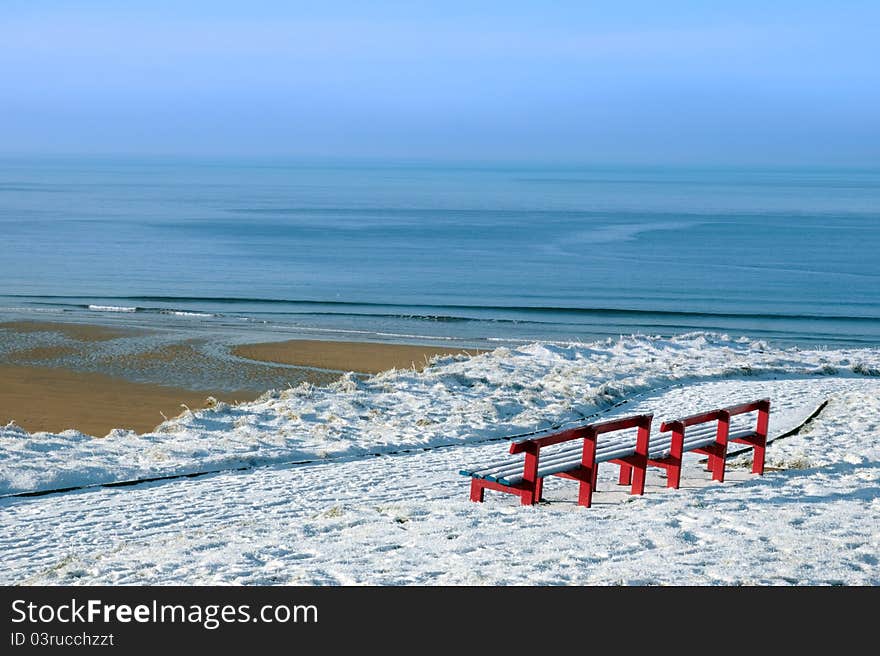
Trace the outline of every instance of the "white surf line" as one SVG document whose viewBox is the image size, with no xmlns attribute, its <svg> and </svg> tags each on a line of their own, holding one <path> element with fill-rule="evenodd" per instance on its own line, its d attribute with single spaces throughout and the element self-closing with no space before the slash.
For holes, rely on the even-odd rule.
<svg viewBox="0 0 880 656">
<path fill-rule="evenodd" d="M 645 390 L 605 408 L 589 414 L 582 414 L 581 418 L 554 424 L 549 427 L 527 432 L 502 436 L 498 436 L 464 442 L 453 442 L 428 446 L 407 447 L 386 451 L 379 451 L 356 455 L 344 455 L 332 458 L 316 458 L 293 460 L 179 473 L 118 481 L 96 483 L 43 490 L 29 491 L 0 495 L 0 499 L 36 497 L 100 488 L 133 487 L 144 484 L 201 477 L 228 472 L 250 471 L 272 467 L 299 466 L 368 459 L 380 456 L 425 452 L 467 445 L 478 445 L 517 439 L 560 429 L 565 426 L 584 424 L 585 420 L 609 413 L 629 403 L 634 403 L 640 398 L 678 388 L 698 387 L 708 385 L 734 383 L 737 379 L 714 380 L 699 382 L 686 382 L 669 384 Z M 820 413 L 827 403 L 827 398 L 810 414 L 804 415 L 804 419 L 781 435 L 773 437 L 768 435 L 768 442 L 795 434 Z M 751 447 L 745 448 L 728 454 L 728 458 L 747 452 Z M 772 380 L 764 381 L 751 379 L 741 382 L 775 382 Z"/>
</svg>

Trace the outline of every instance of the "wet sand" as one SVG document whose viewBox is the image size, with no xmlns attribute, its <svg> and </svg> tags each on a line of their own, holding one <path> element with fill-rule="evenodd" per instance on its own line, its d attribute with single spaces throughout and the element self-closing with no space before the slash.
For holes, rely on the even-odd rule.
<svg viewBox="0 0 880 656">
<path fill-rule="evenodd" d="M 295 385 L 305 380 L 319 385 L 338 379 L 340 370 L 369 374 L 395 368 L 424 368 L 431 356 L 454 353 L 475 354 L 479 351 L 408 345 L 300 340 L 232 346 L 225 352 L 235 357 L 220 357 L 189 336 L 155 347 L 119 349 L 119 343 L 131 339 L 134 343 L 148 331 L 92 325 L 31 322 L 0 322 L 0 426 L 11 421 L 31 432 L 73 429 L 101 438 L 117 427 L 145 433 L 187 408 L 194 410 L 207 407 L 209 397 L 228 402 L 252 401 L 268 389 Z"/>
<path fill-rule="evenodd" d="M 48 331 L 58 333 L 70 339 L 83 342 L 99 342 L 137 334 L 145 334 L 143 330 L 124 328 L 115 328 L 96 325 L 52 322 L 22 321 L 0 322 L 0 328 L 13 332 L 26 333 L 44 332 Z"/>
<path fill-rule="evenodd" d="M 414 368 L 421 371 L 432 356 L 453 354 L 476 355 L 482 351 L 425 346 L 375 343 L 347 342 L 311 340 L 291 340 L 287 341 L 241 345 L 233 348 L 234 354 L 247 359 L 336 370 L 366 373 L 378 373 L 392 368 L 403 369 Z"/>
<path fill-rule="evenodd" d="M 129 429 L 140 433 L 151 431 L 166 418 L 175 417 L 185 410 L 182 403 L 193 410 L 206 407 L 208 395 L 227 402 L 252 400 L 259 395 L 248 390 L 237 393 L 217 393 L 133 382 L 120 378 L 96 373 L 57 368 L 7 365 L 0 365 L 0 425 L 11 421 L 31 432 L 43 431 L 56 432 L 73 429 L 101 438 L 115 428 Z"/>
</svg>

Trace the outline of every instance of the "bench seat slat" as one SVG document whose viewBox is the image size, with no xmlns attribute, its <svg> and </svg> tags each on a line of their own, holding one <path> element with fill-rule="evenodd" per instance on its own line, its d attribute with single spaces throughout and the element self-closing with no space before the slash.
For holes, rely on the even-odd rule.
<svg viewBox="0 0 880 656">
<path fill-rule="evenodd" d="M 683 445 L 683 451 L 689 451 L 706 446 L 715 442 L 716 434 L 714 431 L 708 435 L 703 435 L 691 436 L 686 430 Z M 651 443 L 649 449 L 649 458 L 656 459 L 668 456 L 671 449 L 671 436 L 664 435 Z M 755 431 L 748 429 L 740 429 L 740 430 L 728 432 L 728 440 L 740 439 L 746 437 L 750 437 L 755 435 Z"/>
<path fill-rule="evenodd" d="M 496 481 L 509 475 L 523 470 L 523 457 L 517 457 L 498 462 L 493 466 L 481 468 L 464 474 Z M 635 452 L 635 441 L 630 442 L 624 439 L 615 439 L 597 446 L 596 455 L 597 463 L 629 455 Z M 568 447 L 542 457 L 539 462 L 539 469 L 575 458 L 579 464 L 582 454 L 582 442 L 572 446 Z"/>
<path fill-rule="evenodd" d="M 539 478 L 580 467 L 583 455 L 579 452 L 550 460 L 540 462 L 536 473 Z M 601 454 L 597 453 L 595 460 L 596 464 L 629 456 L 635 453 L 635 447 L 623 444 L 613 449 L 608 449 Z M 513 484 L 522 480 L 522 465 L 502 471 L 495 472 L 485 478 L 505 484 Z"/>
<path fill-rule="evenodd" d="M 477 469 L 461 471 L 462 475 L 469 475 L 484 478 L 489 474 L 497 474 L 502 470 L 506 470 L 523 466 L 523 456 L 519 455 L 514 457 L 492 462 Z M 610 448 L 616 448 L 621 444 L 631 444 L 633 449 L 635 448 L 635 437 L 630 437 L 626 435 L 616 435 L 606 440 L 600 439 L 597 446 L 597 455 Z M 560 448 L 546 454 L 542 453 L 541 462 L 547 462 L 568 454 L 582 454 L 582 440 L 577 440 L 573 445 Z M 518 440 L 522 442 L 528 440 Z"/>
<path fill-rule="evenodd" d="M 546 464 L 539 464 L 537 472 L 538 479 L 558 473 L 576 469 L 581 466 L 581 455 L 577 454 L 566 459 L 559 460 L 555 462 Z M 597 453 L 595 461 L 597 464 L 629 456 L 635 452 L 635 447 L 622 446 L 617 449 L 608 451 L 600 457 Z M 508 485 L 515 485 L 523 480 L 522 469 L 521 466 L 517 472 L 499 477 L 489 477 L 489 480 Z"/>
</svg>

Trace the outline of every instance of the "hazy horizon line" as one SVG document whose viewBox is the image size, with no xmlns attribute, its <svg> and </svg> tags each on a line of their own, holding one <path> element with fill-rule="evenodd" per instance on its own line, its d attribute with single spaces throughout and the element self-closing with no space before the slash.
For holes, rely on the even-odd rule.
<svg viewBox="0 0 880 656">
<path fill-rule="evenodd" d="M 830 163 L 826 161 L 757 161 L 733 160 L 729 161 L 673 158 L 668 160 L 646 159 L 640 160 L 582 159 L 567 157 L 493 157 L 444 156 L 428 155 L 423 156 L 344 154 L 280 154 L 165 152 L 116 151 L 112 152 L 0 152 L 0 161 L 53 160 L 75 160 L 115 162 L 186 162 L 194 164 L 228 163 L 291 166 L 300 165 L 357 165 L 485 167 L 633 168 L 662 168 L 761 169 L 862 170 L 869 171 L 880 170 L 877 160 Z"/>
</svg>

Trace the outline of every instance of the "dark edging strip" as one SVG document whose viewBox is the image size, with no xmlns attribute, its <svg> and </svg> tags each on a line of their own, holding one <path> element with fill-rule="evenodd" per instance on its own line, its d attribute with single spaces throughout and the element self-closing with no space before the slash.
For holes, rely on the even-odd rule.
<svg viewBox="0 0 880 656">
<path fill-rule="evenodd" d="M 777 437 L 772 440 L 768 440 L 767 444 L 796 435 L 805 427 L 813 421 L 825 408 L 828 404 L 830 400 L 826 399 L 814 410 L 812 414 L 808 417 L 800 424 L 789 431 Z M 746 447 L 736 451 L 728 452 L 726 458 L 731 458 L 751 451 L 754 447 Z"/>
<path fill-rule="evenodd" d="M 0 499 L 26 497 L 35 497 L 65 493 L 73 491 L 101 488 L 128 487 L 146 483 L 187 478 L 195 478 L 223 472 L 250 470 L 261 465 L 230 468 L 225 468 L 214 470 L 144 478 L 125 481 L 117 481 L 105 483 L 97 483 L 45 490 L 23 492 L 4 495 L 0 496 Z M 296 463 L 279 463 L 283 464 L 298 464 Z"/>
</svg>

